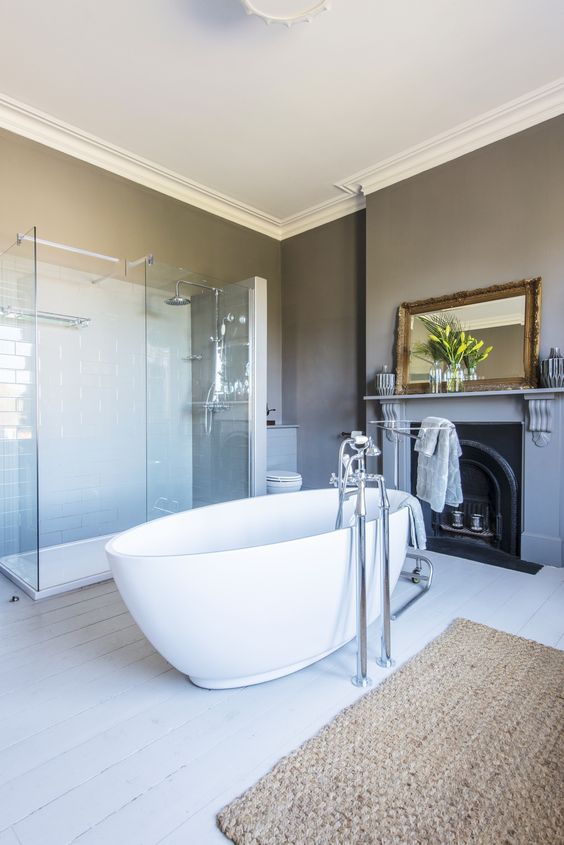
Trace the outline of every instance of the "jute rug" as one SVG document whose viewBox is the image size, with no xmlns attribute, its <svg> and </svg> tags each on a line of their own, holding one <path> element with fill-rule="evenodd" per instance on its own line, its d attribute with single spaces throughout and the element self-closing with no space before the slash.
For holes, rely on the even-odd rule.
<svg viewBox="0 0 564 845">
<path fill-rule="evenodd" d="M 338 715 L 333 722 L 282 761 L 246 793 L 221 811 L 217 818 L 220 829 L 237 845 L 462 845 L 528 845 L 564 843 L 564 653 L 466 620 L 456 620 L 443 634 L 378 687 Z"/>
</svg>

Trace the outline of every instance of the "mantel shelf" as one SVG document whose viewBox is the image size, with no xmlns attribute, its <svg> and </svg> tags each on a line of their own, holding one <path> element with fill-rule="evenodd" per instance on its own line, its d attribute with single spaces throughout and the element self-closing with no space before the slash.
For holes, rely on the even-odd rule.
<svg viewBox="0 0 564 845">
<path fill-rule="evenodd" d="M 406 400 L 453 399 L 483 397 L 518 396 L 537 397 L 542 398 L 548 394 L 560 394 L 564 393 L 564 388 L 538 388 L 536 389 L 516 389 L 481 391 L 475 391 L 448 393 L 397 394 L 385 395 L 367 395 L 363 397 L 365 401 L 397 402 Z"/>
</svg>

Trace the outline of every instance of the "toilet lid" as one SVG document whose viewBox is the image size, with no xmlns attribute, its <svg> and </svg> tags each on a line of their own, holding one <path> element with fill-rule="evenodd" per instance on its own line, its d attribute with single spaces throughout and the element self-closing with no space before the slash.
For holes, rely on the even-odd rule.
<svg viewBox="0 0 564 845">
<path fill-rule="evenodd" d="M 280 470 L 274 471 L 267 471 L 267 481 L 274 481 L 284 483 L 295 483 L 301 480 L 301 475 L 295 472 Z"/>
</svg>

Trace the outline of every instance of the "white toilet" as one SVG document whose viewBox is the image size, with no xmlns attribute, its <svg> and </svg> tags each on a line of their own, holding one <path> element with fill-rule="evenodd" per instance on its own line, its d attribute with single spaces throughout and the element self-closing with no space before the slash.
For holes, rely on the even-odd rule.
<svg viewBox="0 0 564 845">
<path fill-rule="evenodd" d="M 302 478 L 300 474 L 296 472 L 283 470 L 267 470 L 267 494 L 274 494 L 296 492 L 302 488 Z"/>
</svg>

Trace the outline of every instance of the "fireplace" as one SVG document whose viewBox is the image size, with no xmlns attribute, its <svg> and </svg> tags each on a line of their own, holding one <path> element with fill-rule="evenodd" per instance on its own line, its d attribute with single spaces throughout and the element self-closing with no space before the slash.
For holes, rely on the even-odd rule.
<svg viewBox="0 0 564 845">
<path fill-rule="evenodd" d="M 473 559 L 506 565 L 514 558 L 518 561 L 520 553 L 523 427 L 521 423 L 476 423 L 457 423 L 456 427 L 462 451 L 460 466 L 463 500 L 459 507 L 447 506 L 442 513 L 434 513 L 427 504 L 422 503 L 429 537 L 429 547 L 441 552 L 455 554 L 470 553 Z M 411 492 L 415 493 L 418 455 L 412 448 Z"/>
<path fill-rule="evenodd" d="M 443 417 L 454 421 L 470 461 L 463 461 L 463 484 L 468 501 L 463 508 L 462 525 L 469 532 L 457 535 L 445 528 L 453 518 L 444 515 L 433 524 L 431 511 L 427 512 L 427 531 L 431 545 L 440 544 L 444 553 L 496 562 L 493 557 L 504 560 L 503 564 L 523 571 L 527 561 L 541 565 L 564 566 L 564 475 L 564 389 L 525 388 L 512 390 L 470 391 L 447 394 L 415 394 L 365 397 L 369 403 L 368 430 L 375 417 L 389 425 L 417 427 L 417 422 L 428 416 Z M 388 484 L 412 491 L 416 467 L 410 438 L 395 438 L 384 433 L 378 441 L 382 449 L 381 467 Z M 481 513 L 489 529 L 480 536 L 470 532 L 469 520 L 473 513 Z M 454 548 L 457 543 L 472 553 L 466 555 Z M 479 448 L 471 450 L 469 444 L 478 444 Z M 524 565 L 513 566 L 515 561 Z"/>
</svg>

